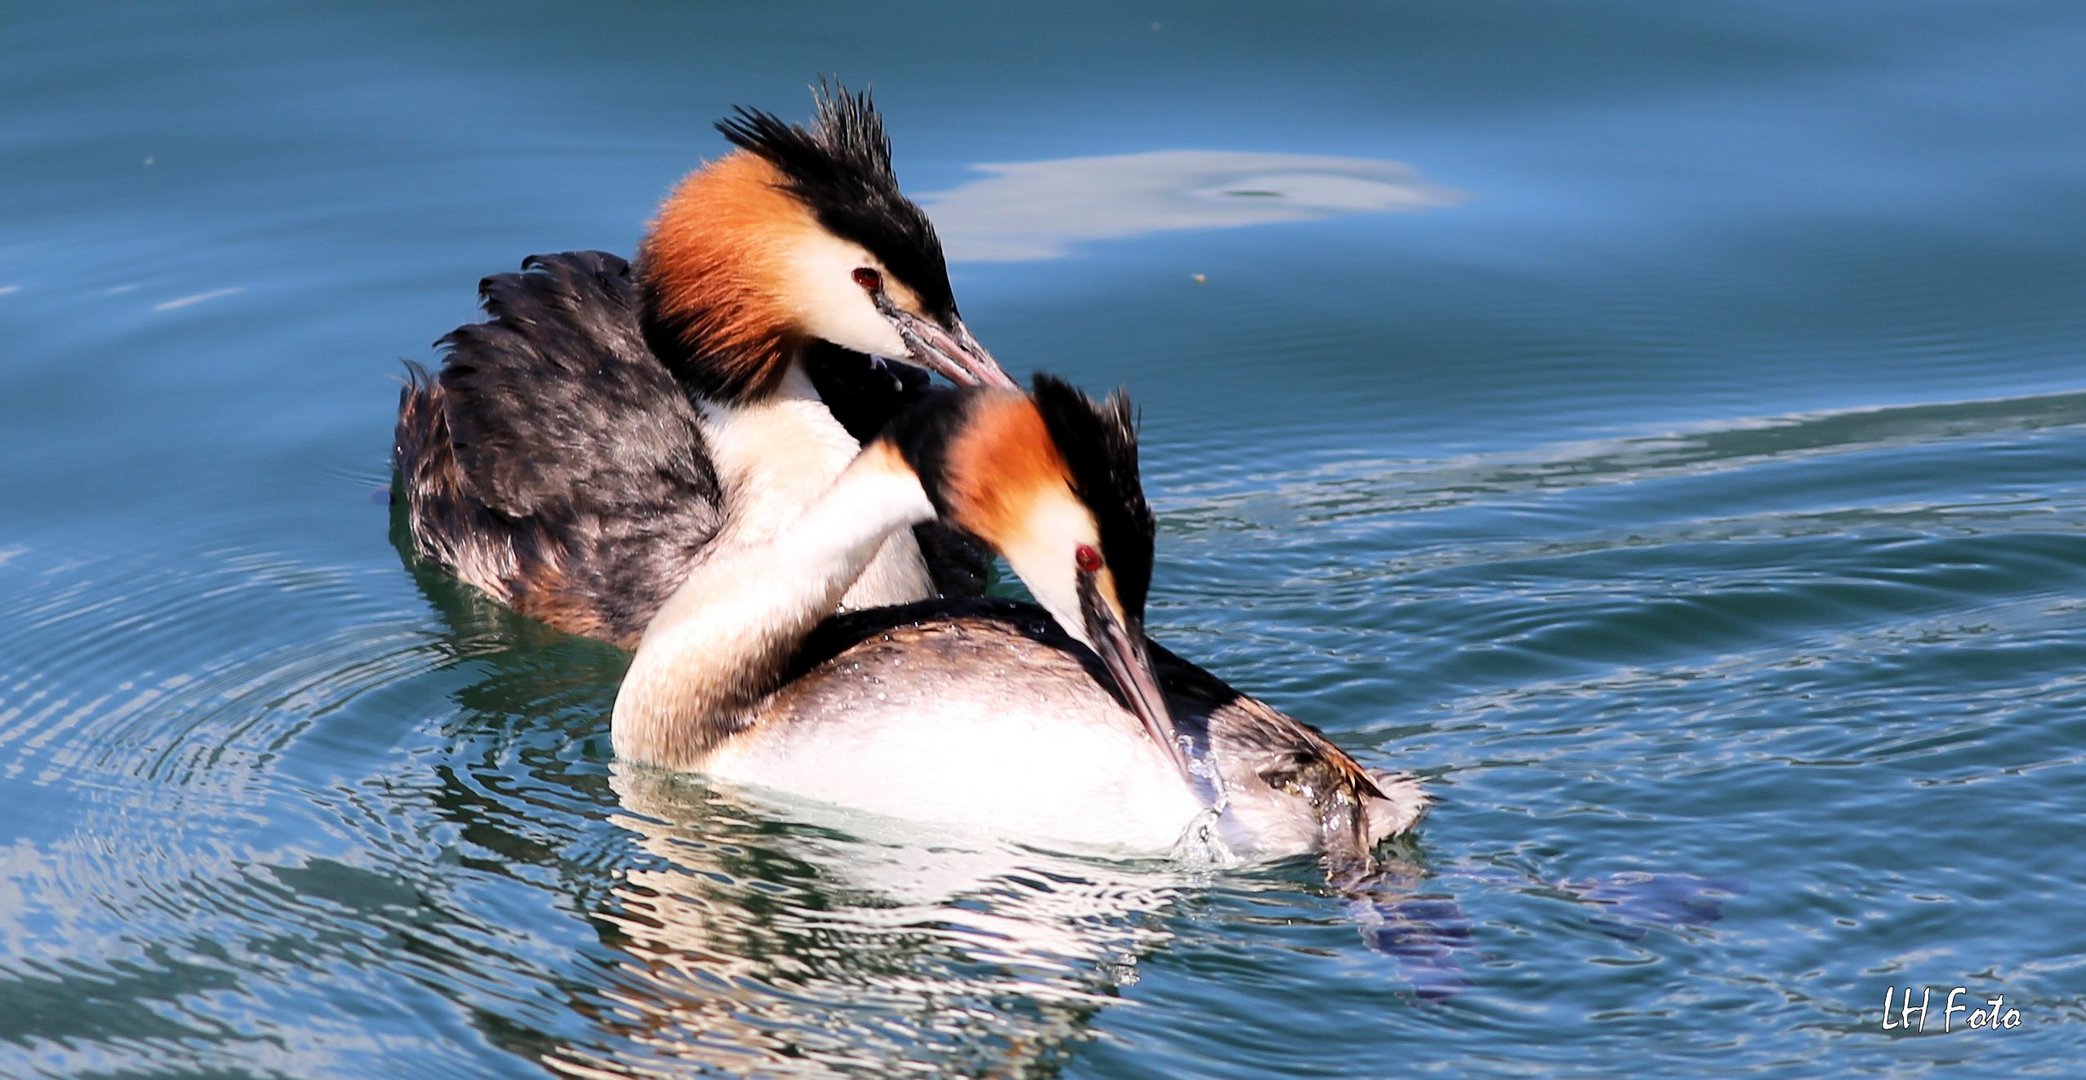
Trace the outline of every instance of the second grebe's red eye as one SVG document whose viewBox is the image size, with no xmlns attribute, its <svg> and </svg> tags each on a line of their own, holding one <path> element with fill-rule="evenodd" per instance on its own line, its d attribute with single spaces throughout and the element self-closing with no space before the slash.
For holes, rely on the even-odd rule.
<svg viewBox="0 0 2086 1080">
<path fill-rule="evenodd" d="M 1091 546 L 1082 544 L 1075 549 L 1075 563 L 1080 571 L 1091 574 L 1100 571 L 1102 564 L 1102 559 L 1098 552 Z"/>
<path fill-rule="evenodd" d="M 880 290 L 883 284 L 883 278 L 881 273 L 875 269 L 867 267 L 853 269 L 851 276 L 855 283 L 866 291 L 873 292 Z"/>
</svg>

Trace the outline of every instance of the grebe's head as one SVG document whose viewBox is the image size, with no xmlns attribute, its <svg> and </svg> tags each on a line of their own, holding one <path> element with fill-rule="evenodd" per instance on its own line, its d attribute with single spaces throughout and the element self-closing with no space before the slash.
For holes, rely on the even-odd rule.
<svg viewBox="0 0 2086 1080">
<path fill-rule="evenodd" d="M 916 472 L 942 520 L 970 533 L 999 553 L 1061 627 L 1097 654 L 1147 731 L 1185 772 L 1187 766 L 1161 690 L 1152 672 L 1142 628 L 1154 557 L 1154 522 L 1139 481 L 1135 422 L 1128 397 L 1120 391 L 1098 404 L 1061 380 L 1038 374 L 1031 395 L 989 388 L 940 396 L 908 414 L 885 433 Z"/>
<path fill-rule="evenodd" d="M 952 293 L 942 248 L 929 219 L 898 188 L 885 129 L 868 96 L 822 82 L 816 90 L 817 114 L 809 126 L 790 124 L 769 113 L 743 108 L 716 126 L 738 150 L 688 175 L 663 205 L 641 247 L 642 318 L 648 343 L 682 379 L 707 396 L 726 402 L 753 399 L 772 391 L 799 347 L 818 339 L 861 353 L 909 361 L 964 385 L 1015 386 L 963 325 Z"/>
</svg>

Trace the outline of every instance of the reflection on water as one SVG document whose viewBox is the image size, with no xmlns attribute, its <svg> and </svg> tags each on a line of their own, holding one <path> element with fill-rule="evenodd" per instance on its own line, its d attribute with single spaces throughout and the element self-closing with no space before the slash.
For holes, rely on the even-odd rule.
<svg viewBox="0 0 2086 1080">
<path fill-rule="evenodd" d="M 969 833 L 797 804 L 787 825 L 695 779 L 615 764 L 610 781 L 623 809 L 609 820 L 635 837 L 637 851 L 592 915 L 605 943 L 622 953 L 598 997 L 582 1007 L 597 1031 L 546 1053 L 545 1062 L 570 1075 L 663 1075 L 696 1063 L 734 1073 L 799 1074 L 893 1070 L 901 1060 L 921 1074 L 1017 1075 L 1055 1064 L 1076 1044 L 1091 1039 L 1098 1014 L 1139 981 L 1142 960 L 1174 941 L 1167 919 L 1220 879 L 1165 862 L 1122 863 L 1063 857 Z M 1470 987 L 1462 956 L 1480 941 L 1450 894 L 1431 888 L 1426 867 L 1394 851 L 1374 876 L 1340 888 L 1327 899 L 1353 927 L 1359 947 L 1384 958 L 1372 978 L 1411 1001 L 1444 1002 Z M 1722 885 L 1683 876 L 1651 875 L 1548 884 L 1494 868 L 1451 870 L 1450 877 L 1538 891 L 1584 905 L 1586 923 L 1622 940 L 1640 940 L 1653 930 L 1713 923 Z"/>
<path fill-rule="evenodd" d="M 615 767 L 612 782 L 625 810 L 611 820 L 634 835 L 643 860 L 625 872 L 595 916 L 605 941 L 623 953 L 595 1014 L 609 1058 L 575 1044 L 549 1054 L 550 1063 L 574 1074 L 706 1064 L 731 1072 L 819 1073 L 910 1060 L 921 1073 L 1018 1074 L 1059 1057 L 1121 985 L 1135 981 L 1139 957 L 1169 937 L 1149 916 L 1164 909 L 1186 882 L 1175 872 L 1061 858 L 989 841 L 898 832 L 864 838 L 857 822 L 835 820 L 857 836 L 810 824 L 777 830 L 696 782 L 651 770 Z"/>
<path fill-rule="evenodd" d="M 1131 154 L 977 166 L 988 176 L 957 188 L 919 197 L 930 210 L 953 261 L 1011 261 L 1065 256 L 1078 243 L 1173 230 L 1224 228 L 1375 212 L 1411 211 L 1453 205 L 1464 198 L 1461 192 L 1426 181 L 1407 165 L 1370 159 L 1210 150 L 1168 150 Z"/>
</svg>

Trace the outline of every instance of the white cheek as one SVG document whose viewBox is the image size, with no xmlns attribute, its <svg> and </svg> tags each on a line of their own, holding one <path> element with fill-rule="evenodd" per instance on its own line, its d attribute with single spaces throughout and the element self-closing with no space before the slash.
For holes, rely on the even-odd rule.
<svg viewBox="0 0 2086 1080">
<path fill-rule="evenodd" d="M 1022 540 L 1009 545 L 1005 553 L 1009 564 L 1031 592 L 1068 634 L 1092 648 L 1081 616 L 1074 553 L 1080 544 L 1098 547 L 1097 531 L 1090 514 L 1067 494 L 1066 498 L 1040 500 L 1021 532 Z"/>
<path fill-rule="evenodd" d="M 798 324 L 817 337 L 860 352 L 900 359 L 907 357 L 905 343 L 891 323 L 879 313 L 869 295 L 851 279 L 854 270 L 864 267 L 876 268 L 880 266 L 863 248 L 815 230 L 796 242 L 790 252 L 789 263 L 794 283 L 791 294 Z"/>
</svg>

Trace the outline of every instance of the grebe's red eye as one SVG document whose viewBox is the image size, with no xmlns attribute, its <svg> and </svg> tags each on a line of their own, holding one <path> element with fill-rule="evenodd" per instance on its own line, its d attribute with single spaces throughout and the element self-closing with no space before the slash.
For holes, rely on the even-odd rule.
<svg viewBox="0 0 2086 1080">
<path fill-rule="evenodd" d="M 1080 571 L 1090 574 L 1098 572 L 1101 568 L 1102 562 L 1101 556 L 1092 546 L 1081 544 L 1075 550 L 1075 563 Z"/>
<path fill-rule="evenodd" d="M 854 282 L 866 291 L 873 292 L 879 291 L 883 285 L 883 278 L 881 273 L 875 269 L 867 267 L 853 269 L 851 276 Z"/>
</svg>

